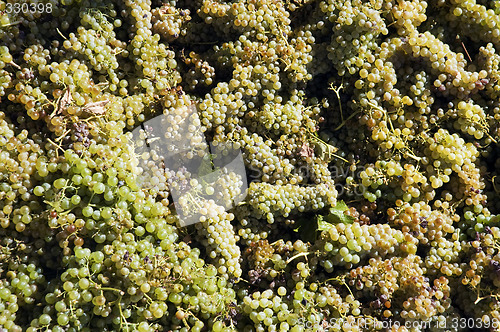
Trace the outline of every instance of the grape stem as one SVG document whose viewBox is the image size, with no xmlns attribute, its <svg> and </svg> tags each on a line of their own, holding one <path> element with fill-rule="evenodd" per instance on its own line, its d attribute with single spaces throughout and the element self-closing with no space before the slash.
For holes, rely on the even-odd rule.
<svg viewBox="0 0 500 332">
<path fill-rule="evenodd" d="M 459 40 L 464 50 L 465 51 L 468 58 L 471 63 L 472 61 L 472 60 L 463 42 L 460 37 L 460 35 L 458 35 L 457 34 L 456 39 Z"/>
<path fill-rule="evenodd" d="M 56 142 L 60 141 L 65 137 L 66 137 L 67 134 L 71 132 L 71 129 L 67 129 L 63 134 L 56 139 L 55 140 Z"/>
<path fill-rule="evenodd" d="M 476 304 L 483 300 L 483 299 L 492 298 L 493 298 L 498 301 L 499 300 L 499 296 L 494 294 L 490 288 L 483 288 L 477 287 L 477 298 L 474 304 Z M 481 291 L 490 292 L 490 294 L 481 297 L 480 294 Z"/>
<path fill-rule="evenodd" d="M 122 296 L 126 293 L 123 291 L 115 288 L 107 287 L 102 287 L 98 284 L 94 282 L 94 286 L 97 290 L 106 291 L 110 291 L 115 292 L 119 294 L 119 296 Z M 145 293 L 144 295 L 146 295 Z"/>
<path fill-rule="evenodd" d="M 21 70 L 21 67 L 12 61 L 10 62 L 9 63 L 9 64 L 18 69 Z"/>
<path fill-rule="evenodd" d="M 2 28 L 11 26 L 16 25 L 22 23 L 21 21 L 14 21 L 16 22 L 7 23 L 9 24 L 1 25 L 0 27 L 2 27 Z"/>
<path fill-rule="evenodd" d="M 489 133 L 485 132 L 488 137 L 489 138 L 494 142 L 497 144 L 498 144 L 498 141 L 493 138 Z"/>
<path fill-rule="evenodd" d="M 59 149 L 64 153 L 65 151 L 66 150 L 62 149 L 61 144 L 58 145 L 55 143 L 49 138 L 46 139 L 57 148 Z M 56 153 L 58 158 L 59 157 L 58 152 L 58 151 L 56 148 Z"/>
<path fill-rule="evenodd" d="M 404 154 L 404 155 L 413 159 L 419 162 L 422 158 L 415 155 L 407 145 L 407 140 L 400 137 L 400 135 L 395 135 L 395 131 L 391 118 L 388 116 L 387 111 L 380 106 L 374 103 L 370 102 L 368 104 L 374 108 L 382 112 L 383 112 L 385 121 L 389 123 L 392 133 L 392 134 L 400 139 L 404 142 L 404 147 L 402 148 L 398 148 L 398 150 L 406 150 Z"/>
<path fill-rule="evenodd" d="M 276 245 L 276 244 L 280 243 L 284 243 L 283 239 L 280 239 L 270 244 L 270 246 Z"/>
<path fill-rule="evenodd" d="M 333 85 L 333 83 L 331 83 L 329 89 L 335 92 L 336 95 L 339 102 L 339 106 L 341 118 L 342 124 L 345 122 L 344 120 L 342 106 L 340 95 L 340 90 L 344 88 L 342 82 L 341 85 L 339 87 L 335 88 Z"/>
<path fill-rule="evenodd" d="M 129 327 L 128 326 L 129 324 L 124 316 L 122 308 L 120 304 L 120 303 L 122 299 L 122 295 L 121 294 L 118 298 L 118 308 L 120 315 L 120 329 L 123 330 L 123 325 L 124 323 L 126 327 L 126 331 L 129 331 Z"/>
<path fill-rule="evenodd" d="M 345 286 L 348 290 L 351 295 L 351 296 L 355 297 L 354 296 L 350 288 L 346 282 L 345 280 L 346 276 L 345 275 L 343 276 L 338 276 L 334 278 L 332 278 L 325 280 L 325 282 L 330 281 L 336 281 Z"/>
<path fill-rule="evenodd" d="M 299 253 L 293 256 L 286 261 L 287 266 L 290 262 L 299 257 L 305 256 L 306 257 L 310 254 L 312 254 L 312 252 L 303 252 Z"/>
<path fill-rule="evenodd" d="M 67 40 L 67 39 L 57 27 L 56 30 L 61 37 L 63 37 L 63 39 Z"/>
<path fill-rule="evenodd" d="M 498 193 L 500 193 L 500 192 L 497 188 L 495 182 L 495 178 L 498 176 L 494 175 L 496 176 L 493 176 L 491 180 L 492 184 L 493 187 L 495 192 Z"/>
<path fill-rule="evenodd" d="M 324 154 L 327 154 L 329 159 L 333 156 L 344 161 L 344 162 L 348 163 L 348 160 L 347 160 L 340 156 L 334 153 L 336 148 L 320 139 L 317 135 L 311 133 L 309 141 L 313 141 L 323 148 L 321 149 L 323 153 L 322 158 L 323 160 Z M 328 151 L 323 152 L 324 150 L 325 149 Z"/>
<path fill-rule="evenodd" d="M 354 112 L 348 117 L 348 118 L 343 121 L 340 125 L 336 127 L 333 131 L 336 131 L 342 128 L 345 124 L 345 123 L 355 116 L 355 115 L 359 113 L 360 112 L 359 110 Z"/>
</svg>

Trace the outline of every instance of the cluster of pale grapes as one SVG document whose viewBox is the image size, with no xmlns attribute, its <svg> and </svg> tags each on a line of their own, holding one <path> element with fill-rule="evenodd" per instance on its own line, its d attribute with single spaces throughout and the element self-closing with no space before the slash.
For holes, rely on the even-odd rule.
<svg viewBox="0 0 500 332">
<path fill-rule="evenodd" d="M 428 326 L 500 332 L 500 51 L 500 2 L 480 0 L 302 0 L 170 1 L 148 0 L 47 0 L 43 7 L 27 1 L 0 0 L 0 331 L 137 331 L 141 332 L 236 331 L 425 331 Z"/>
</svg>

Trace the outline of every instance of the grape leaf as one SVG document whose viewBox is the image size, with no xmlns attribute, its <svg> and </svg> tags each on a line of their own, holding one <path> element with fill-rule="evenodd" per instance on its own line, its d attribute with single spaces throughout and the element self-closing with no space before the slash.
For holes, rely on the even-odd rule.
<svg viewBox="0 0 500 332">
<path fill-rule="evenodd" d="M 344 201 L 338 201 L 335 207 L 330 208 L 329 210 L 329 214 L 327 214 L 321 224 L 321 227 L 325 228 L 323 227 L 330 228 L 323 223 L 327 223 L 331 224 L 336 223 L 341 223 L 352 224 L 354 220 L 355 219 L 351 216 L 344 214 L 344 211 L 348 210 L 348 208 Z M 320 229 L 320 223 L 318 220 L 318 230 L 323 230 L 325 229 Z"/>
<path fill-rule="evenodd" d="M 329 223 L 324 220 L 322 215 L 318 215 L 317 218 L 317 229 L 318 231 L 322 231 L 329 230 L 332 226 L 333 228 L 333 224 Z"/>
<path fill-rule="evenodd" d="M 299 152 L 299 155 L 305 157 L 312 157 L 314 154 L 314 149 L 310 147 L 308 143 L 306 142 L 304 142 Z"/>
<path fill-rule="evenodd" d="M 322 231 L 328 230 L 336 224 L 339 223 L 345 223 L 352 224 L 355 219 L 351 216 L 343 214 L 348 208 L 344 201 L 338 201 L 335 207 L 330 208 L 328 215 L 323 215 L 319 214 L 315 216 L 315 222 L 310 219 L 312 218 L 306 217 L 300 218 L 296 220 L 295 227 L 293 231 L 301 234 L 301 238 L 303 241 L 314 242 L 317 235 L 317 231 L 321 232 Z"/>
<path fill-rule="evenodd" d="M 85 105 L 82 109 L 87 112 L 101 115 L 105 113 L 105 107 L 109 102 L 109 100 L 102 100 L 104 101 L 93 102 Z"/>
<path fill-rule="evenodd" d="M 208 153 L 203 156 L 201 163 L 198 169 L 198 176 L 203 176 L 208 175 L 215 172 L 216 168 L 213 162 L 217 155 Z"/>
<path fill-rule="evenodd" d="M 59 98 L 56 109 L 54 114 L 59 114 L 66 110 L 68 106 L 72 103 L 73 99 L 71 94 L 71 90 L 69 86 L 65 89 L 65 90 L 62 96 Z"/>
</svg>

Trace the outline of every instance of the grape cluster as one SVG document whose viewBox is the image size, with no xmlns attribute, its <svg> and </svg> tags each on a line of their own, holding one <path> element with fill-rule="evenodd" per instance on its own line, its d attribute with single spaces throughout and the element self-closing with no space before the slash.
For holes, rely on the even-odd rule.
<svg viewBox="0 0 500 332">
<path fill-rule="evenodd" d="M 388 255 L 394 254 L 400 250 L 411 252 L 415 252 L 414 240 L 409 235 L 406 239 L 402 232 L 397 230 L 392 229 L 387 225 L 371 225 L 347 224 L 340 223 L 336 227 L 332 227 L 326 232 L 322 234 L 324 238 L 317 242 L 318 246 L 323 249 L 324 255 L 321 264 L 327 272 L 332 273 L 335 267 L 340 265 L 355 266 L 364 258 L 368 255 L 375 257 L 379 256 L 384 257 Z M 399 249 L 399 244 L 404 241 L 407 242 L 404 248 Z"/>
<path fill-rule="evenodd" d="M 168 4 L 164 4 L 161 7 L 152 9 L 152 16 L 153 30 L 167 40 L 167 42 L 171 42 L 178 38 L 187 34 L 187 29 L 182 25 L 184 25 L 191 20 L 190 11 L 189 9 L 180 9 Z"/>
<path fill-rule="evenodd" d="M 323 184 L 315 186 L 307 186 L 303 187 L 289 184 L 280 186 L 276 185 L 251 183 L 248 192 L 248 203 L 251 207 L 251 215 L 254 217 L 266 217 L 269 223 L 273 223 L 276 216 L 288 217 L 291 213 L 296 211 L 300 212 L 320 210 L 326 206 L 335 205 L 336 195 L 335 189 Z"/>
</svg>

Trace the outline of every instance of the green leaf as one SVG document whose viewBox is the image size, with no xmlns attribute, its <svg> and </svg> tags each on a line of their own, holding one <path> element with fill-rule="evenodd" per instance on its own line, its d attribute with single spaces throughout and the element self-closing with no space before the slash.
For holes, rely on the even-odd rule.
<svg viewBox="0 0 500 332">
<path fill-rule="evenodd" d="M 352 224 L 354 220 L 354 218 L 345 214 L 344 215 L 344 211 L 348 210 L 348 208 L 344 201 L 338 201 L 335 207 L 330 208 L 329 210 L 329 214 L 325 216 L 326 221 L 330 223 L 343 223 Z"/>
<path fill-rule="evenodd" d="M 319 215 L 319 214 L 315 216 L 315 221 L 311 220 L 312 218 L 307 217 L 305 218 L 301 218 L 296 221 L 296 227 L 292 230 L 295 232 L 300 233 L 302 241 L 314 242 L 316 238 L 317 231 L 321 232 L 329 229 L 337 223 L 353 223 L 354 219 L 353 217 L 344 214 L 344 211 L 348 210 L 347 205 L 342 201 L 338 201 L 336 206 L 329 209 L 329 214 L 325 215 Z"/>
<path fill-rule="evenodd" d="M 207 154 L 205 155 L 204 155 L 201 163 L 198 169 L 198 176 L 204 176 L 214 172 L 214 168 L 213 159 L 216 156 L 211 154 Z"/>
<path fill-rule="evenodd" d="M 323 219 L 323 216 L 319 215 L 318 214 L 317 219 L 318 226 L 317 229 L 318 231 L 322 231 L 329 230 L 329 229 L 334 226 L 332 224 L 328 222 Z"/>
</svg>

